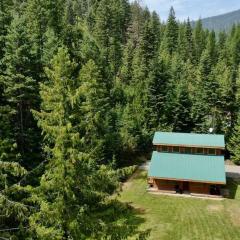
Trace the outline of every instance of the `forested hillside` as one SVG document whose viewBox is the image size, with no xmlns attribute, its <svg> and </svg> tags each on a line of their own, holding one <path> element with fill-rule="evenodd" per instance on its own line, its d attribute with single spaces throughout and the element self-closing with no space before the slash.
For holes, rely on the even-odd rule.
<svg viewBox="0 0 240 240">
<path fill-rule="evenodd" d="M 234 24 L 240 24 L 240 10 L 235 11 L 231 12 L 224 14 L 223 14 L 216 16 L 211 17 L 202 19 L 202 23 L 204 28 L 211 30 L 214 30 L 218 32 L 220 31 L 224 31 L 224 30 L 228 32 L 231 29 Z"/>
<path fill-rule="evenodd" d="M 190 22 L 180 23 L 176 20 L 174 10 L 170 10 L 169 18 L 166 24 L 160 22 L 158 15 L 140 7 L 137 3 L 129 4 L 128 0 L 0 0 L 0 235 L 2 239 L 125 239 L 131 235 L 135 239 L 143 239 L 147 233 L 139 231 L 135 224 L 129 222 L 129 208 L 110 197 L 119 189 L 119 182 L 131 169 L 125 168 L 134 164 L 134 156 L 146 153 L 151 149 L 151 140 L 155 130 L 167 131 L 207 133 L 210 127 L 214 127 L 214 133 L 224 133 L 234 161 L 240 163 L 240 120 L 239 113 L 240 87 L 240 26 L 234 26 L 229 35 L 222 33 L 218 35 L 203 28 L 199 20 L 193 30 Z"/>
</svg>

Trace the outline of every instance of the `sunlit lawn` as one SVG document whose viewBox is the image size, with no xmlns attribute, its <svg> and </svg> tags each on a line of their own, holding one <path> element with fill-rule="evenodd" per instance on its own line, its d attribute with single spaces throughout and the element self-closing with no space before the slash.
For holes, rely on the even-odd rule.
<svg viewBox="0 0 240 240">
<path fill-rule="evenodd" d="M 158 195 L 154 195 L 146 192 L 146 172 L 142 171 L 138 171 L 133 178 L 126 183 L 121 194 L 120 199 L 121 201 L 130 203 L 135 208 L 138 215 L 143 219 L 143 223 L 140 224 L 140 229 L 151 229 L 151 231 L 149 239 L 160 240 L 240 240 L 240 186 L 233 182 L 231 182 L 231 195 L 235 197 L 235 199 L 226 199 L 221 201 L 217 200 L 209 200 Z"/>
</svg>

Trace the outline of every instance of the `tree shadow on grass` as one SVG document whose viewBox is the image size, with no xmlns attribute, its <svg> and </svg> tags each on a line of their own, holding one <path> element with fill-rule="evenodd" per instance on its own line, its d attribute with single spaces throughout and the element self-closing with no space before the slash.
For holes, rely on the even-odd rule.
<svg viewBox="0 0 240 240">
<path fill-rule="evenodd" d="M 145 219 L 142 215 L 145 213 L 144 209 L 135 208 L 128 203 L 124 203 L 114 199 L 108 205 L 108 209 L 105 213 L 110 213 L 108 217 L 107 215 L 109 214 L 106 214 L 105 219 L 110 225 L 110 227 L 113 222 L 117 223 L 118 222 L 122 224 L 112 225 L 112 229 L 109 230 L 117 233 L 117 235 L 111 239 L 126 239 L 130 238 L 131 239 L 144 240 L 148 238 L 150 234 L 151 230 L 152 229 L 141 230 L 140 227 L 146 220 Z M 120 234 L 123 237 L 119 238 Z"/>
</svg>

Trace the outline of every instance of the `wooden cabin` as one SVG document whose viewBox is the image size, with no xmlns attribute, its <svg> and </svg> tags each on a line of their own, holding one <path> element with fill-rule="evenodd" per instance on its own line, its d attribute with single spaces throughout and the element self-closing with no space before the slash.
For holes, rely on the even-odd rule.
<svg viewBox="0 0 240 240">
<path fill-rule="evenodd" d="M 223 135 L 205 134 L 180 133 L 160 132 L 156 132 L 154 136 L 153 143 L 155 150 L 152 155 L 151 161 L 148 174 L 148 182 L 150 189 L 152 189 L 166 192 L 179 193 L 183 193 L 213 195 L 220 195 L 220 190 L 221 186 L 226 184 L 226 178 L 224 162 L 224 155 L 225 143 Z"/>
</svg>

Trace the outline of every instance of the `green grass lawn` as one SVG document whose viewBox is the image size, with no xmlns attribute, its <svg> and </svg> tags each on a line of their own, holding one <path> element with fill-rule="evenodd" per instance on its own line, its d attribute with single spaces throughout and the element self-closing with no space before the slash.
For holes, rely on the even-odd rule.
<svg viewBox="0 0 240 240">
<path fill-rule="evenodd" d="M 221 201 L 217 200 L 208 200 L 192 198 L 188 198 L 150 194 L 146 192 L 146 171 L 139 171 L 123 186 L 123 191 L 120 196 L 120 201 L 130 203 L 135 209 L 136 214 L 142 219 L 139 224 L 139 228 L 142 230 L 150 229 L 150 234 L 149 239 L 160 240 L 240 240 L 240 187 L 236 183 L 230 182 L 231 188 L 231 196 L 236 199 L 226 199 Z"/>
</svg>

